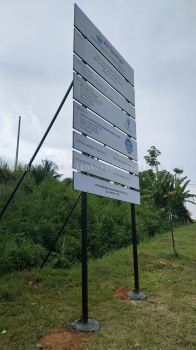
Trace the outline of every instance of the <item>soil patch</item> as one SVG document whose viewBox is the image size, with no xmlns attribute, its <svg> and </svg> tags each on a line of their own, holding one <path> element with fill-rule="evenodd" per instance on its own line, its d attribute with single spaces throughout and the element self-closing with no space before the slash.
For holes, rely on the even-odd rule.
<svg viewBox="0 0 196 350">
<path fill-rule="evenodd" d="M 113 295 L 118 298 L 122 300 L 128 300 L 128 297 L 126 293 L 132 291 L 132 289 L 128 288 L 119 288 L 113 292 Z"/>
<path fill-rule="evenodd" d="M 40 341 L 40 349 L 47 350 L 80 350 L 85 348 L 89 342 L 90 340 L 91 335 L 82 333 L 75 332 L 69 329 L 53 329 L 49 334 L 43 337 Z"/>
</svg>

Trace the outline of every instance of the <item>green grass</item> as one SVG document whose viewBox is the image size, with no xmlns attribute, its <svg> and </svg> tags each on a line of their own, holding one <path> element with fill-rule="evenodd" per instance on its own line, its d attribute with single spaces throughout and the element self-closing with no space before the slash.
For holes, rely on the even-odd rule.
<svg viewBox="0 0 196 350">
<path fill-rule="evenodd" d="M 120 287 L 133 287 L 133 272 L 131 247 L 117 251 L 99 260 L 89 262 L 89 306 L 90 316 L 97 319 L 102 323 L 100 332 L 92 335 L 90 342 L 86 349 L 91 350 L 119 350 L 136 349 L 161 350 L 196 349 L 196 287 L 195 283 L 196 271 L 196 223 L 182 227 L 175 232 L 176 240 L 176 247 L 179 254 L 178 259 L 173 256 L 170 234 L 163 234 L 145 243 L 139 245 L 140 285 L 142 291 L 149 293 L 149 299 L 143 302 L 123 301 L 113 297 L 113 291 Z M 79 317 L 81 313 L 81 270 L 79 266 L 70 270 L 58 270 L 48 269 L 8 274 L 1 278 L 0 293 L 0 332 L 7 330 L 6 334 L 0 334 L 0 350 L 33 350 L 40 337 L 48 332 L 53 327 L 66 327 L 69 321 Z"/>
</svg>

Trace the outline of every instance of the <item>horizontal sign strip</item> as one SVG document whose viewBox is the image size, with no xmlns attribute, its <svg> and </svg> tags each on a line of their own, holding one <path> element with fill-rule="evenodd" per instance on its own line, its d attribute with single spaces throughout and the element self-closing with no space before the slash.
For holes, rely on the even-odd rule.
<svg viewBox="0 0 196 350">
<path fill-rule="evenodd" d="M 74 99 L 75 99 L 105 119 L 113 125 L 117 127 L 130 136 L 136 139 L 136 124 L 135 120 L 123 112 L 115 105 L 108 99 L 93 87 L 89 84 L 82 78 L 78 76 L 74 73 L 73 95 Z"/>
<path fill-rule="evenodd" d="M 135 204 L 140 204 L 140 193 L 131 189 L 102 180 L 96 178 L 91 176 L 85 175 L 80 173 L 74 172 L 73 181 L 74 185 L 74 189 L 77 190 L 94 194 L 102 196 L 119 200 Z"/>
<path fill-rule="evenodd" d="M 107 147 L 91 139 L 90 139 L 83 135 L 76 132 L 73 132 L 73 147 L 78 150 L 93 156 L 107 162 L 134 174 L 138 174 L 138 165 L 137 163 Z"/>
<path fill-rule="evenodd" d="M 121 108 L 129 114 L 132 115 L 133 113 L 134 107 L 121 95 L 115 90 L 104 80 L 93 70 L 80 59 L 75 55 L 73 57 L 73 69 L 96 88 L 110 99 Z M 135 100 L 133 95 L 133 99 L 132 103 L 135 104 Z"/>
<path fill-rule="evenodd" d="M 93 158 L 77 152 L 73 152 L 73 168 L 79 171 L 85 172 L 94 175 L 111 181 L 116 182 L 121 184 L 138 190 L 139 188 L 139 177 L 137 176 L 132 175 L 120 169 L 114 167 L 106 163 L 104 163 Z"/>
<path fill-rule="evenodd" d="M 134 70 L 125 60 L 114 47 L 89 19 L 81 10 L 75 3 L 74 20 L 74 24 L 77 29 L 82 32 L 82 33 L 112 64 L 133 86 L 134 84 Z"/>
<path fill-rule="evenodd" d="M 74 103 L 74 107 L 73 126 L 75 129 L 85 134 L 106 145 L 135 160 L 137 160 L 137 145 L 136 141 L 127 136 L 117 129 L 93 113 L 89 111 L 84 107 L 75 102 Z"/>
<path fill-rule="evenodd" d="M 122 95 L 130 102 L 134 100 L 134 89 L 131 84 L 127 82 L 125 78 L 120 74 L 116 70 L 99 52 L 96 48 L 95 48 L 76 30 L 74 30 L 74 52 L 82 59 L 93 69 L 104 79 L 115 89 Z M 132 115 L 134 118 L 135 112 L 133 107 Z"/>
</svg>

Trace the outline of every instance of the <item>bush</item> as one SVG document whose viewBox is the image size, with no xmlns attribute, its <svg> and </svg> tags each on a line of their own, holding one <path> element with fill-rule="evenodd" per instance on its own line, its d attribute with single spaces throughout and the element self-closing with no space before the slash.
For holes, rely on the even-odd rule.
<svg viewBox="0 0 196 350">
<path fill-rule="evenodd" d="M 44 248 L 41 246 L 32 242 L 32 241 L 16 236 L 4 237 L 0 236 L 0 243 L 1 241 L 0 250 L 0 272 L 2 273 L 15 271 L 19 271 L 24 269 L 28 269 L 34 266 L 40 265 L 42 260 L 46 253 Z"/>
<path fill-rule="evenodd" d="M 48 167 L 38 166 L 34 167 L 25 180 L 1 222 L 0 247 L 0 272 L 7 272 L 17 270 L 27 269 L 31 267 L 40 265 L 48 250 L 52 250 L 51 257 L 49 263 L 55 267 L 62 267 L 67 268 L 81 260 L 81 203 L 79 202 L 75 209 L 66 226 L 63 234 L 55 247 L 54 244 L 57 233 L 64 221 L 71 207 L 75 201 L 79 193 L 72 190 L 72 183 L 71 179 L 67 179 L 60 181 L 56 178 L 56 169 L 53 163 L 48 172 Z M 93 195 L 88 195 L 88 250 L 89 256 L 97 258 L 102 256 L 112 250 L 126 246 L 131 243 L 131 208 L 129 203 L 124 203 L 119 201 Z M 150 200 L 142 198 L 142 204 L 136 208 L 137 218 L 137 231 L 138 243 L 147 237 L 164 231 L 168 228 L 165 220 Z M 24 168 L 20 166 L 13 173 L 7 166 L 1 164 L 1 178 L 7 182 L 6 186 L 12 188 L 15 180 L 20 176 Z M 149 177 L 145 173 L 142 179 L 142 183 L 142 188 L 147 187 Z M 6 200 L 6 192 L 0 199 L 0 208 Z M 47 164 L 51 165 L 50 161 Z"/>
</svg>

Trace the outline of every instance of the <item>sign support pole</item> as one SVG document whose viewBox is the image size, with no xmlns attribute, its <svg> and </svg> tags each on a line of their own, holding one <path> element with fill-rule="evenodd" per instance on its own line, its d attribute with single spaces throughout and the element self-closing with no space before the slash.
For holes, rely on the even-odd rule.
<svg viewBox="0 0 196 350">
<path fill-rule="evenodd" d="M 136 226 L 136 220 L 135 209 L 135 205 L 131 203 L 131 213 L 132 231 L 132 236 L 133 254 L 134 272 L 134 292 L 139 293 L 139 277 L 138 260 L 137 243 Z"/>
<path fill-rule="evenodd" d="M 86 192 L 82 192 L 82 322 L 85 324 L 89 323 L 88 322 L 88 267 L 87 244 L 88 240 L 87 223 L 87 194 Z"/>
<path fill-rule="evenodd" d="M 75 320 L 70 323 L 70 327 L 75 330 L 81 332 L 94 332 L 99 331 L 100 327 L 100 325 L 98 321 L 94 319 L 89 319 L 88 314 L 88 248 L 88 227 L 87 204 L 87 192 L 81 192 L 82 196 L 82 203 L 81 207 L 82 221 L 82 315 L 80 319 Z"/>
<path fill-rule="evenodd" d="M 133 255 L 134 275 L 134 287 L 133 291 L 127 293 L 129 299 L 136 300 L 146 300 L 148 296 L 145 293 L 141 292 L 140 293 L 139 284 L 139 275 L 138 260 L 137 241 L 136 221 L 135 204 L 131 203 L 131 214 L 132 234 L 132 239 L 133 251 Z"/>
</svg>

